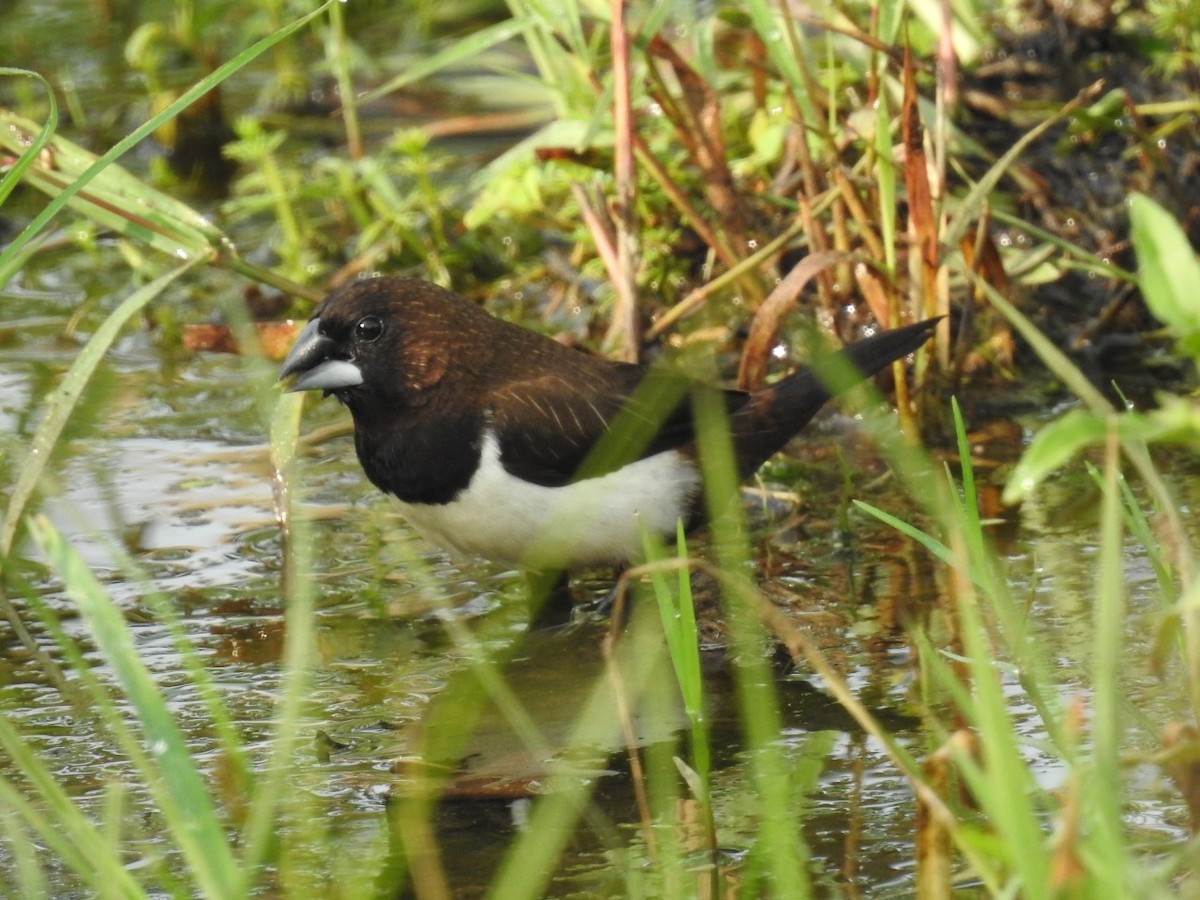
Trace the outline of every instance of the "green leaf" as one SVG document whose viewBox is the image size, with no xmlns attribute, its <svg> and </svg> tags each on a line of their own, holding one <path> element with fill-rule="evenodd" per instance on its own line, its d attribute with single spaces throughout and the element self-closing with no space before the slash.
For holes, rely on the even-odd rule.
<svg viewBox="0 0 1200 900">
<path fill-rule="evenodd" d="M 1131 199 L 1131 238 L 1137 254 L 1139 280 L 1143 296 L 1152 314 L 1170 328 L 1185 350 L 1195 357 L 1200 355 L 1200 263 L 1186 235 L 1174 217 L 1151 199 L 1136 193 Z"/>
<path fill-rule="evenodd" d="M 1158 397 L 1159 407 L 1151 411 L 1130 413 L 1121 416 L 1118 422 L 1118 432 L 1123 441 L 1132 441 L 1182 444 L 1195 446 L 1200 444 L 1200 408 L 1191 399 L 1165 394 Z"/>
<path fill-rule="evenodd" d="M 852 501 L 853 505 L 857 508 L 887 525 L 926 548 L 934 557 L 948 566 L 953 566 L 955 562 L 954 555 L 946 545 L 933 536 L 911 524 L 868 503 L 857 499 Z"/>
<path fill-rule="evenodd" d="M 1200 443 L 1200 408 L 1187 399 L 1163 395 L 1160 399 L 1160 408 L 1149 412 L 1131 412 L 1118 415 L 1102 415 L 1083 409 L 1076 409 L 1040 430 L 1014 469 L 1003 495 L 1005 503 L 1016 503 L 1026 498 L 1050 473 L 1064 465 L 1086 448 L 1103 442 L 1111 425 L 1115 424 L 1118 435 L 1125 446 L 1149 443 L 1174 443 L 1195 446 Z"/>
<path fill-rule="evenodd" d="M 1108 425 L 1106 419 L 1084 409 L 1075 409 L 1040 430 L 1015 467 L 1003 494 L 1004 503 L 1016 504 L 1026 497 L 1052 472 L 1065 464 L 1083 449 L 1104 439 Z"/>
</svg>

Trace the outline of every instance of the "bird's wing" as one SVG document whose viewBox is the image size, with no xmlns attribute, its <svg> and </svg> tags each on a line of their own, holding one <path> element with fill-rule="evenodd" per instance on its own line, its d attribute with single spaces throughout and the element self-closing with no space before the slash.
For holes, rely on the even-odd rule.
<svg viewBox="0 0 1200 900">
<path fill-rule="evenodd" d="M 538 484 L 556 486 L 585 478 L 600 476 L 638 459 L 692 443 L 694 434 L 690 395 L 697 385 L 681 375 L 662 369 L 629 366 L 581 370 L 511 381 L 492 390 L 489 397 L 490 417 L 501 447 L 501 461 L 508 472 Z M 727 391 L 729 409 L 739 407 L 747 395 Z"/>
</svg>

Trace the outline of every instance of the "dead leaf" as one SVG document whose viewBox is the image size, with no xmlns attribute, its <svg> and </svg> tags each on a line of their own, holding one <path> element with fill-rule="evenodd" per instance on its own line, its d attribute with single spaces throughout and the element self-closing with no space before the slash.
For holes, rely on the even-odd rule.
<svg viewBox="0 0 1200 900">
<path fill-rule="evenodd" d="M 190 324 L 183 327 L 182 345 L 191 352 L 242 353 L 230 326 L 221 324 Z M 280 360 L 285 357 L 301 327 L 300 323 L 290 320 L 282 322 L 262 322 L 254 324 L 260 346 L 265 357 L 272 360 Z"/>
</svg>

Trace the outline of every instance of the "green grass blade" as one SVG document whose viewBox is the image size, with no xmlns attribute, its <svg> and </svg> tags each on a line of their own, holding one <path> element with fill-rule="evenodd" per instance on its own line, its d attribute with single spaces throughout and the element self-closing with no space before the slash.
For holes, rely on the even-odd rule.
<svg viewBox="0 0 1200 900">
<path fill-rule="evenodd" d="M 820 122 L 822 118 L 814 106 L 808 87 L 809 79 L 802 69 L 804 55 L 801 47 L 793 45 L 793 41 L 804 41 L 803 36 L 792 22 L 786 21 L 784 15 L 767 0 L 748 0 L 745 7 L 754 28 L 765 47 L 771 61 L 781 74 L 808 123 Z"/>
<path fill-rule="evenodd" d="M 34 839 L 20 821 L 15 811 L 17 804 L 23 803 L 24 797 L 16 796 L 16 803 L 4 802 L 17 793 L 0 778 L 0 833 L 8 847 L 8 857 L 11 862 L 11 877 L 15 885 L 10 885 L 8 872 L 0 881 L 0 895 L 36 898 L 48 896 L 45 873 L 39 861 Z"/>
<path fill-rule="evenodd" d="M 155 279 L 137 290 L 122 302 L 99 327 L 75 359 L 61 382 L 48 401 L 45 413 L 35 432 L 12 489 L 0 534 L 0 558 L 10 554 L 19 524 L 65 426 L 98 365 L 125 325 L 178 278 L 204 261 L 204 257 L 197 257 Z"/>
<path fill-rule="evenodd" d="M 715 554 L 722 577 L 723 610 L 730 638 L 731 657 L 738 660 L 734 673 L 760 824 L 760 858 L 770 881 L 768 894 L 779 898 L 811 896 L 812 887 L 807 866 L 809 855 L 797 822 L 797 811 L 791 807 L 796 787 L 779 740 L 782 725 L 773 674 L 764 654 L 765 635 L 754 600 L 753 587 L 746 578 L 749 556 L 746 526 L 739 491 L 731 437 L 724 402 L 717 394 L 704 391 L 693 396 L 701 466 Z"/>
<path fill-rule="evenodd" d="M 210 897 L 237 898 L 245 894 L 244 875 L 235 858 L 203 780 L 188 749 L 186 741 L 145 664 L 141 661 L 125 618 L 78 555 L 43 516 L 32 518 L 29 527 L 40 549 L 63 582 L 66 595 L 76 603 L 89 626 L 90 633 L 112 669 L 140 725 L 146 750 L 154 761 L 158 776 L 149 786 L 201 890 Z"/>
<path fill-rule="evenodd" d="M 689 573 L 686 536 L 682 520 L 677 523 L 676 544 L 676 557 L 679 573 L 675 590 L 669 585 L 664 568 L 652 564 L 667 560 L 665 549 L 655 534 L 642 529 L 643 547 L 650 566 L 649 573 L 669 656 L 692 732 L 693 765 L 701 789 L 696 791 L 697 798 L 706 803 L 710 764 L 699 639 Z"/>
<path fill-rule="evenodd" d="M 1114 412 L 1113 406 L 1071 361 L 1062 350 L 1058 348 L 1039 330 L 1037 326 L 994 287 L 971 273 L 967 273 L 975 287 L 979 287 L 987 296 L 988 302 L 1000 312 L 1015 328 L 1056 377 L 1095 414 L 1102 417 Z M 1011 498 L 1006 494 L 1006 502 L 1012 502 L 1018 498 Z"/>
<path fill-rule="evenodd" d="M 207 249 L 230 246 L 228 239 L 210 220 L 183 202 L 154 188 L 114 163 L 94 175 L 87 188 L 70 197 L 68 202 L 73 209 L 120 234 L 151 245 L 173 256 L 200 253 Z M 24 173 L 25 181 L 53 198 L 95 165 L 97 156 L 59 134 L 48 138 L 45 150 Z M 0 146 L 14 152 L 34 139 L 36 124 L 12 112 L 0 110 Z"/>
<path fill-rule="evenodd" d="M 947 565 L 954 565 L 955 558 L 951 550 L 943 543 L 915 526 L 864 501 L 858 500 L 851 501 L 856 507 L 925 547 L 935 558 Z"/>
<path fill-rule="evenodd" d="M 970 189 L 965 197 L 957 204 L 942 238 L 943 246 L 956 248 L 968 230 L 974 228 L 1003 176 L 1024 152 L 1050 129 L 1070 115 L 1095 94 L 1094 86 L 1082 92 L 1055 113 L 1033 127 L 1009 148 Z"/>
<path fill-rule="evenodd" d="M 204 657 L 188 635 L 178 610 L 170 597 L 154 589 L 150 578 L 122 547 L 115 551 L 121 560 L 121 567 L 131 581 L 139 582 L 143 588 L 142 600 L 170 637 L 180 661 L 180 668 L 186 675 L 188 685 L 195 693 L 206 711 L 226 768 L 222 780 L 225 795 L 248 788 L 250 775 L 248 755 L 231 712 L 225 703 Z"/>
<path fill-rule="evenodd" d="M 432 55 L 424 58 L 380 86 L 369 91 L 358 99 L 359 103 L 370 102 L 448 67 L 473 59 L 492 47 L 521 35 L 534 26 L 535 20 L 525 16 L 518 16 L 475 31 Z"/>
<path fill-rule="evenodd" d="M 249 871 L 264 864 L 271 845 L 280 808 L 287 799 L 293 755 L 301 733 L 299 725 L 307 697 L 312 661 L 316 658 L 315 593 L 311 570 L 311 530 L 302 518 L 296 515 L 297 505 L 293 496 L 291 476 L 297 453 L 300 418 L 304 397 L 294 394 L 280 395 L 271 423 L 270 452 L 277 508 L 284 534 L 284 586 L 287 609 L 283 667 L 271 752 L 249 810 L 250 814 L 243 829 L 244 864 Z"/>
<path fill-rule="evenodd" d="M 49 108 L 46 120 L 33 136 L 31 140 L 23 141 L 23 146 L 15 150 L 18 154 L 17 158 L 9 167 L 8 171 L 0 181 L 0 207 L 5 202 L 28 168 L 36 161 L 57 129 L 59 120 L 57 102 L 53 88 L 40 74 L 23 69 L 10 67 L 0 67 L 0 76 L 26 77 L 36 80 L 44 87 Z"/>
<path fill-rule="evenodd" d="M 543 897 L 557 862 L 568 847 L 578 821 L 585 810 L 598 773 L 606 767 L 605 759 L 595 753 L 598 748 L 610 748 L 619 730 L 619 711 L 611 678 L 596 678 L 581 703 L 564 748 L 549 763 L 550 774 L 524 828 L 509 848 L 504 861 L 489 886 L 487 896 L 504 900 Z M 618 661 L 627 701 L 633 708 L 649 690 L 657 689 L 667 675 L 660 630 L 636 621 L 617 645 Z"/>
<path fill-rule="evenodd" d="M 8 848 L 8 856 L 11 861 L 12 879 L 16 884 L 10 886 L 8 874 L 0 880 L 0 895 L 36 898 L 48 896 L 45 874 L 37 857 L 37 850 L 33 838 L 19 820 L 14 806 L 4 802 L 9 797 L 16 793 L 3 781 L 4 790 L 0 790 L 0 831 Z M 17 803 L 24 801 L 18 794 Z"/>
<path fill-rule="evenodd" d="M 1169 608 L 1176 601 L 1178 594 L 1172 578 L 1172 569 L 1160 540 L 1155 536 L 1152 526 L 1129 482 L 1121 473 L 1117 480 L 1122 496 L 1126 528 L 1137 545 L 1143 548 L 1153 569 L 1164 606 Z M 1088 472 L 1097 487 L 1104 490 L 1104 475 L 1090 463 L 1085 463 Z"/>
<path fill-rule="evenodd" d="M 0 776 L 0 807 L 16 815 L 35 832 L 48 848 L 100 897 L 129 900 L 146 896 L 125 868 L 121 857 L 112 855 L 106 840 L 85 814 L 79 809 L 46 767 L 38 753 L 30 747 L 5 716 L 0 715 L 0 743 L 13 767 L 20 772 L 27 786 L 20 790 L 7 778 Z M 29 801 L 22 791 L 34 790 L 46 809 Z"/>
<path fill-rule="evenodd" d="M 1094 711 L 1091 731 L 1094 744 L 1094 781 L 1090 780 L 1086 796 L 1093 809 L 1098 872 L 1106 884 L 1129 891 L 1133 888 L 1123 864 L 1126 859 L 1123 819 L 1125 792 L 1123 788 L 1121 754 L 1126 722 L 1122 712 L 1125 701 L 1121 676 L 1125 655 L 1126 595 L 1124 571 L 1123 499 L 1119 485 L 1120 448 L 1116 433 L 1111 429 L 1106 443 L 1103 476 L 1103 493 L 1094 621 L 1092 700 Z"/>
</svg>

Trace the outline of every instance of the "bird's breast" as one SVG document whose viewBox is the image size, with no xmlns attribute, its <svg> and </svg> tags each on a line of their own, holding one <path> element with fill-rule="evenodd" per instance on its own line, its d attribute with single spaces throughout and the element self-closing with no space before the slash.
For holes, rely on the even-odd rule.
<svg viewBox="0 0 1200 900">
<path fill-rule="evenodd" d="M 634 462 L 605 475 L 555 487 L 533 484 L 509 473 L 501 463 L 499 441 L 489 429 L 484 434 L 478 466 L 469 483 L 451 502 L 436 504 L 399 502 L 406 519 L 428 539 L 457 553 L 530 569 L 562 568 L 581 565 L 625 562 L 642 556 L 641 522 L 649 530 L 665 535 L 673 534 L 677 519 L 687 517 L 700 488 L 700 477 L 694 462 L 676 451 L 666 451 Z"/>
</svg>

